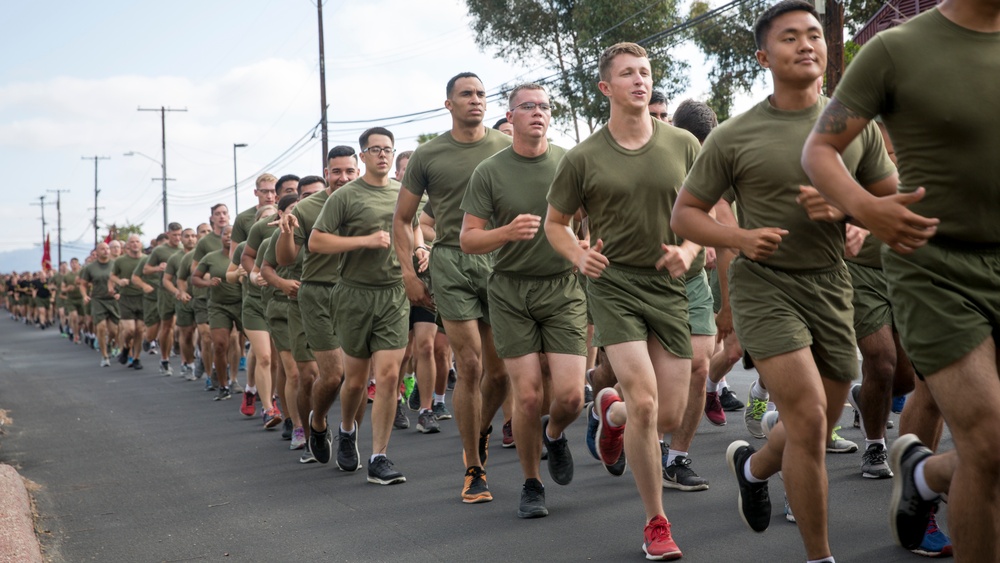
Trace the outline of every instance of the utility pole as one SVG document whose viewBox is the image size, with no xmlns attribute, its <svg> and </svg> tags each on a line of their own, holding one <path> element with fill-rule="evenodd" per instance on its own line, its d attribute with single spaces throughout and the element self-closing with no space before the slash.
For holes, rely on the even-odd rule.
<svg viewBox="0 0 1000 563">
<path fill-rule="evenodd" d="M 32 203 L 29 205 L 39 206 L 41 211 L 42 235 L 42 246 L 44 247 L 47 223 L 46 222 L 44 212 L 46 195 L 40 195 L 39 198 L 39 203 Z"/>
<path fill-rule="evenodd" d="M 84 160 L 94 160 L 95 171 L 94 184 L 94 216 L 93 220 L 94 232 L 94 247 L 96 248 L 98 241 L 98 232 L 99 228 L 98 221 L 98 210 L 104 208 L 98 207 L 98 196 L 100 192 L 98 185 L 98 164 L 99 160 L 107 160 L 111 157 L 103 156 L 95 156 L 91 157 L 80 157 Z"/>
<path fill-rule="evenodd" d="M 317 0 L 318 23 L 319 29 L 319 63 L 320 85 L 321 109 L 321 127 L 322 153 L 322 169 L 325 169 L 327 165 L 328 143 L 327 118 L 327 104 L 326 99 L 325 76 L 324 34 L 323 29 L 322 0 Z"/>
<path fill-rule="evenodd" d="M 154 108 L 138 108 L 138 111 L 157 111 L 161 113 L 161 132 L 162 154 L 161 167 L 162 165 L 162 196 L 163 218 L 163 231 L 167 232 L 168 218 L 167 187 L 167 180 L 168 182 L 166 159 L 165 136 L 165 113 L 169 111 L 174 112 L 187 112 L 187 108 L 179 109 L 173 109 L 162 106 L 158 109 Z"/>
<path fill-rule="evenodd" d="M 62 189 L 50 189 L 46 192 L 55 193 L 57 198 L 56 204 L 57 218 L 58 263 L 62 263 L 61 246 L 61 236 L 62 232 L 61 215 L 61 193 L 68 193 L 70 190 Z"/>
<path fill-rule="evenodd" d="M 238 203 L 238 187 L 237 164 L 237 155 L 236 157 L 237 148 L 244 148 L 248 146 L 246 143 L 233 143 L 234 179 L 234 217 L 239 214 Z"/>
<path fill-rule="evenodd" d="M 844 72 L 844 7 L 843 0 L 817 0 L 816 5 L 817 9 L 823 17 L 824 33 L 827 39 L 828 46 L 826 75 L 825 80 L 827 97 L 832 96 Z"/>
</svg>

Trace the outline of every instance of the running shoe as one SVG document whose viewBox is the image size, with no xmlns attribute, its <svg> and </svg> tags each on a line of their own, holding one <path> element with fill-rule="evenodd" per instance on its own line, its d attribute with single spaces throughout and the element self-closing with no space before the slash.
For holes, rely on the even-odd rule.
<svg viewBox="0 0 1000 563">
<path fill-rule="evenodd" d="M 854 410 L 854 427 L 860 428 L 863 436 L 867 439 L 867 433 L 864 427 L 863 419 L 861 415 L 860 400 L 861 384 L 853 384 L 848 395 L 848 401 Z"/>
<path fill-rule="evenodd" d="M 100 362 L 100 367 L 109 367 L 110 365 L 110 361 L 108 357 L 102 357 L 101 361 Z"/>
<path fill-rule="evenodd" d="M 367 481 L 371 483 L 383 485 L 391 485 L 405 482 L 406 480 L 402 473 L 395 469 L 392 462 L 384 455 L 378 455 L 375 459 L 369 463 Z"/>
<path fill-rule="evenodd" d="M 796 523 L 796 520 L 789 503 L 788 498 L 786 493 L 784 496 L 784 516 L 786 521 L 792 523 Z"/>
<path fill-rule="evenodd" d="M 407 400 L 408 406 L 411 411 L 416 412 L 420 412 L 420 402 L 419 387 L 415 386 L 411 392 Z"/>
<path fill-rule="evenodd" d="M 844 439 L 838 435 L 837 431 L 841 429 L 841 426 L 835 426 L 832 431 L 830 440 L 827 442 L 826 451 L 829 453 L 851 453 L 858 450 L 858 445 L 852 441 Z"/>
<path fill-rule="evenodd" d="M 574 474 L 574 464 L 571 452 L 568 443 L 568 439 L 563 435 L 559 438 L 555 440 L 551 440 L 548 436 L 547 429 L 550 419 L 549 415 L 542 416 L 542 437 L 543 443 L 549 454 L 547 460 L 549 472 L 554 482 L 561 485 L 567 485 L 572 481 Z"/>
<path fill-rule="evenodd" d="M 764 435 L 760 423 L 762 417 L 767 410 L 767 400 L 755 399 L 752 394 L 748 394 L 748 399 L 746 407 L 744 409 L 744 419 L 747 430 L 752 436 L 759 439 L 763 439 Z"/>
<path fill-rule="evenodd" d="M 405 408 L 403 399 L 399 399 L 393 424 L 393 427 L 400 430 L 409 428 L 410 422 L 405 413 Z"/>
<path fill-rule="evenodd" d="M 239 371 L 245 372 L 246 370 L 246 357 L 242 356 L 239 361 L 238 370 Z"/>
<path fill-rule="evenodd" d="M 200 378 L 205 375 L 205 368 L 203 359 L 199 356 L 196 361 L 195 366 L 194 375 L 196 379 Z"/>
<path fill-rule="evenodd" d="M 512 420 L 508 419 L 502 426 L 502 441 L 501 446 L 504 448 L 512 448 L 516 446 L 512 430 Z"/>
<path fill-rule="evenodd" d="M 465 474 L 463 489 L 461 495 L 463 503 L 471 504 L 489 502 L 494 500 L 488 488 L 485 470 L 477 466 L 469 466 Z"/>
<path fill-rule="evenodd" d="M 453 365 L 449 370 L 447 378 L 447 382 L 446 389 L 452 391 L 454 390 L 457 382 L 457 374 L 456 370 Z"/>
<path fill-rule="evenodd" d="M 299 464 L 306 464 L 317 463 L 317 460 L 309 450 L 307 446 L 304 451 L 299 460 Z"/>
<path fill-rule="evenodd" d="M 586 383 L 584 387 L 584 404 L 593 402 L 594 398 L 593 389 L 592 384 Z"/>
<path fill-rule="evenodd" d="M 644 537 L 643 550 L 648 560 L 676 560 L 682 558 L 682 553 L 674 541 L 671 534 L 671 526 L 664 516 L 657 515 L 648 522 L 644 530 Z"/>
<path fill-rule="evenodd" d="M 600 457 L 596 445 L 596 438 L 599 426 L 599 420 L 594 413 L 591 405 L 589 405 L 585 410 L 587 418 L 586 444 L 589 451 L 594 458 L 600 461 Z"/>
<path fill-rule="evenodd" d="M 862 457 L 862 477 L 872 479 L 883 479 L 892 478 L 893 474 L 887 462 L 887 452 L 885 447 L 881 444 L 873 444 L 868 446 Z"/>
<path fill-rule="evenodd" d="M 253 417 L 256 412 L 256 403 L 255 403 L 257 394 L 252 392 L 245 392 L 240 409 L 241 413 L 248 417 Z"/>
<path fill-rule="evenodd" d="M 923 540 L 919 547 L 910 551 L 915 554 L 927 557 L 935 558 L 953 556 L 952 547 L 950 539 L 936 524 L 935 510 L 932 511 Z"/>
<path fill-rule="evenodd" d="M 432 411 L 435 417 L 439 421 L 452 419 L 453 417 L 449 410 L 446 407 L 445 402 L 435 402 L 432 407 Z"/>
<path fill-rule="evenodd" d="M 164 376 L 172 376 L 173 374 L 172 368 L 169 361 L 162 361 L 161 359 L 159 373 Z"/>
<path fill-rule="evenodd" d="M 745 408 L 745 404 L 738 400 L 735 393 L 728 387 L 724 387 L 719 393 L 720 402 L 724 411 L 730 412 L 743 410 Z"/>
<path fill-rule="evenodd" d="M 440 426 L 432 411 L 423 411 L 418 416 L 418 420 L 416 429 L 420 432 L 425 434 L 436 433 L 440 431 Z"/>
<path fill-rule="evenodd" d="M 226 387 L 220 387 L 216 395 L 213 399 L 215 401 L 227 400 L 231 398 L 231 394 L 230 390 Z"/>
<path fill-rule="evenodd" d="M 687 492 L 696 491 L 707 490 L 709 486 L 708 480 L 699 476 L 690 468 L 691 460 L 685 456 L 677 456 L 671 464 L 664 464 L 662 470 L 664 487 Z"/>
<path fill-rule="evenodd" d="M 143 367 L 141 363 L 140 358 L 136 357 L 132 362 L 130 367 L 135 370 L 141 370 L 144 368 Z"/>
<path fill-rule="evenodd" d="M 229 387 L 232 393 L 236 394 L 240 394 L 244 393 L 244 388 L 235 380 L 230 382 Z"/>
<path fill-rule="evenodd" d="M 780 420 L 780 416 L 778 410 L 769 411 L 761 418 L 761 428 L 765 438 L 769 438 L 771 432 Z"/>
<path fill-rule="evenodd" d="M 156 341 L 155 340 L 149 343 L 148 351 L 150 355 L 155 355 L 158 351 L 158 346 Z"/>
<path fill-rule="evenodd" d="M 599 455 L 603 464 L 607 467 L 614 464 L 621 456 L 623 452 L 623 438 L 625 425 L 613 429 L 607 422 L 607 413 L 613 404 L 622 400 L 614 389 L 609 387 L 601 390 L 595 399 L 597 410 L 598 419 L 597 442 Z"/>
<path fill-rule="evenodd" d="M 273 406 L 265 412 L 264 421 L 264 428 L 271 429 L 281 424 L 283 420 L 281 412 L 275 407 Z"/>
<path fill-rule="evenodd" d="M 119 353 L 117 357 L 119 364 L 124 365 L 128 363 L 128 351 L 123 349 Z"/>
<path fill-rule="evenodd" d="M 374 402 L 376 390 L 376 386 L 375 381 L 369 381 L 367 388 L 367 401 L 369 404 Z"/>
<path fill-rule="evenodd" d="M 916 465 L 933 454 L 914 434 L 906 434 L 898 438 L 892 445 L 889 456 L 890 467 L 894 474 L 892 495 L 890 502 L 890 526 L 897 543 L 906 549 L 913 550 L 921 546 L 931 518 L 940 502 L 940 497 L 933 500 L 925 500 L 919 495 L 914 476 Z"/>
<path fill-rule="evenodd" d="M 337 463 L 339 470 L 347 472 L 353 472 L 361 469 L 360 456 L 356 442 L 357 434 L 357 426 L 355 432 L 351 434 L 338 430 L 338 440 Z"/>
<path fill-rule="evenodd" d="M 307 442 L 305 436 L 304 427 L 298 427 L 293 430 L 291 437 L 291 442 L 289 448 L 291 450 L 299 450 L 304 448 Z"/>
<path fill-rule="evenodd" d="M 724 426 L 727 422 L 725 413 L 720 400 L 719 394 L 716 392 L 706 392 L 705 408 L 704 409 L 706 416 L 711 423 L 717 426 Z"/>
<path fill-rule="evenodd" d="M 771 506 L 767 480 L 760 483 L 752 483 L 747 480 L 744 473 L 744 468 L 751 456 L 756 450 L 745 441 L 739 440 L 731 443 L 727 449 L 726 458 L 729 468 L 736 478 L 739 490 L 738 505 L 741 518 L 751 529 L 757 532 L 764 532 L 769 525 L 771 513 Z"/>
<path fill-rule="evenodd" d="M 291 417 L 286 417 L 284 421 L 283 425 L 282 440 L 289 440 L 293 439 L 293 422 Z"/>
<path fill-rule="evenodd" d="M 324 464 L 330 462 L 332 447 L 332 436 L 329 427 L 321 431 L 316 430 L 312 424 L 313 420 L 314 412 L 310 411 L 308 419 L 310 427 L 309 448 L 315 457 L 319 462 Z"/>
<path fill-rule="evenodd" d="M 540 518 L 548 515 L 548 511 L 545 505 L 545 494 L 544 487 L 539 480 L 532 478 L 526 480 L 522 488 L 517 516 L 523 519 Z"/>
<path fill-rule="evenodd" d="M 904 408 L 907 398 L 906 394 L 899 396 L 893 397 L 891 407 L 891 411 L 896 414 L 901 414 Z"/>
</svg>

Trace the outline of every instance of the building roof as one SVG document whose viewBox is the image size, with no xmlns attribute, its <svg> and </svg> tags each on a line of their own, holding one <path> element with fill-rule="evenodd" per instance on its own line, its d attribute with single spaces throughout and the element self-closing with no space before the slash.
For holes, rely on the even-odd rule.
<svg viewBox="0 0 1000 563">
<path fill-rule="evenodd" d="M 859 45 L 863 45 L 878 33 L 899 25 L 911 18 L 936 6 L 942 0 L 889 0 L 863 27 L 852 40 Z"/>
</svg>

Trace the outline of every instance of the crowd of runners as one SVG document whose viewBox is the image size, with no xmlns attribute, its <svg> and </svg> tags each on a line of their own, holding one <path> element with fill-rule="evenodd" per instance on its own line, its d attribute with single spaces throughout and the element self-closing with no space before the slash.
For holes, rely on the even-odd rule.
<svg viewBox="0 0 1000 563">
<path fill-rule="evenodd" d="M 201 379 L 219 402 L 241 392 L 240 412 L 282 432 L 303 463 L 335 464 L 342 471 L 367 470 L 367 481 L 388 486 L 407 480 L 388 455 L 391 432 L 409 427 L 408 409 L 416 413 L 416 431 L 435 434 L 451 416 L 444 399 L 450 388 L 466 471 L 456 482 L 457 499 L 472 504 L 492 501 L 486 470 L 495 414 L 503 411 L 502 446 L 516 446 L 524 478 L 516 516 L 529 519 L 549 514 L 539 462 L 546 459 L 549 479 L 562 486 L 572 482 L 575 463 L 564 430 L 582 415 L 588 452 L 618 477 L 630 466 L 644 511 L 643 549 L 648 559 L 680 559 L 663 506 L 662 489 L 708 490 L 688 453 L 701 417 L 724 426 L 727 411 L 742 411 L 747 430 L 763 447 L 739 439 L 710 463 L 727 463 L 739 488 L 738 514 L 753 531 L 764 532 L 772 519 L 767 479 L 779 472 L 785 485 L 785 518 L 797 523 L 808 562 L 834 562 L 828 542 L 826 453 L 858 453 L 860 477 L 891 480 L 890 528 L 898 545 L 925 556 L 948 556 L 954 548 L 934 519 L 943 498 L 948 500 L 955 555 L 967 561 L 1000 561 L 1000 382 L 995 337 L 1000 326 L 1000 172 L 997 168 L 999 106 L 980 101 L 1000 99 L 1000 7 L 987 0 L 951 0 L 876 38 L 854 60 L 831 100 L 820 94 L 826 63 L 826 41 L 815 9 L 802 0 L 783 0 L 762 12 L 755 26 L 756 60 L 771 73 L 773 92 L 753 108 L 719 125 L 707 104 L 686 100 L 669 117 L 665 98 L 653 90 L 651 65 L 642 46 L 622 42 L 606 49 L 599 61 L 599 88 L 611 103 L 607 125 L 568 151 L 548 141 L 552 105 L 545 87 L 528 82 L 510 91 L 506 119 L 485 127 L 486 88 L 474 73 L 456 74 L 444 89 L 453 127 L 413 151 L 397 152 L 392 131 L 376 126 L 362 133 L 358 147 L 333 147 L 323 176 L 261 175 L 256 181 L 257 205 L 231 219 L 225 204 L 212 206 L 208 222 L 189 229 L 175 222 L 146 249 L 138 236 L 99 244 L 82 265 L 76 258 L 54 271 L 5 275 L 6 305 L 12 316 L 100 351 L 100 365 L 142 370 L 144 354 L 157 356 L 160 375 Z M 728 387 L 725 375 L 739 360 L 760 373 L 743 404 Z M 861 447 L 836 434 L 844 403 L 850 402 L 865 439 Z M 356 436 L 370 402 L 372 443 L 363 456 Z M 956 446 L 935 454 L 946 420 Z M 896 439 L 888 443 L 891 411 L 902 412 Z M 341 398 L 340 420 L 327 421 L 336 397 Z M 245 389 L 236 379 L 245 361 Z"/>
</svg>

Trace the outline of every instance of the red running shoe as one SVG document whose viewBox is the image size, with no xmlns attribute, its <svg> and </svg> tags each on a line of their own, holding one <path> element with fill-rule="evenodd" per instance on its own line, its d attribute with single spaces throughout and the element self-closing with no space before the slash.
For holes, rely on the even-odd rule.
<svg viewBox="0 0 1000 563">
<path fill-rule="evenodd" d="M 644 539 L 643 550 L 648 560 L 676 560 L 682 558 L 682 553 L 672 538 L 671 533 L 671 525 L 663 516 L 658 515 L 649 521 L 644 530 Z"/>
<path fill-rule="evenodd" d="M 717 426 L 724 426 L 727 422 L 726 416 L 720 400 L 719 394 L 716 392 L 706 392 L 705 412 L 706 416 L 711 423 Z"/>
<path fill-rule="evenodd" d="M 368 403 L 373 403 L 375 398 L 376 389 L 376 385 L 374 381 L 370 381 L 367 388 L 367 399 Z"/>
<path fill-rule="evenodd" d="M 612 466 L 617 462 L 623 452 L 623 437 L 625 425 L 613 429 L 607 422 L 606 414 L 613 404 L 622 400 L 614 389 L 610 387 L 601 390 L 595 400 L 599 420 L 597 433 L 598 445 L 598 452 L 602 462 L 606 466 Z"/>
<path fill-rule="evenodd" d="M 256 406 L 255 402 L 256 398 L 256 393 L 246 392 L 240 408 L 241 413 L 248 417 L 254 417 L 256 410 Z"/>
</svg>

